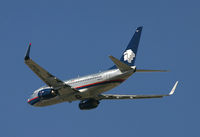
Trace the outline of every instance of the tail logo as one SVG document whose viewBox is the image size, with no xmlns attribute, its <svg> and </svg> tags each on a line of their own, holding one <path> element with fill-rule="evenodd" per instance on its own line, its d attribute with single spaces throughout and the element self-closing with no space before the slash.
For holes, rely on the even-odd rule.
<svg viewBox="0 0 200 137">
<path fill-rule="evenodd" d="M 133 62 L 132 61 L 135 57 L 135 53 L 130 49 L 129 49 L 125 51 L 123 55 L 124 55 L 124 61 L 127 61 L 129 63 Z"/>
</svg>

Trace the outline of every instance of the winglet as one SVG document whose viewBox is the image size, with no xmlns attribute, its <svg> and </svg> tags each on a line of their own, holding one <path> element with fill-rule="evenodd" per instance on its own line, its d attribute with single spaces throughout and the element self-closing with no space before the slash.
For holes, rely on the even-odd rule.
<svg viewBox="0 0 200 137">
<path fill-rule="evenodd" d="M 27 50 L 26 54 L 24 58 L 24 60 L 29 60 L 30 59 L 30 55 L 29 57 L 30 53 L 31 43 L 29 43 L 29 46 Z"/>
<path fill-rule="evenodd" d="M 173 95 L 178 84 L 178 81 L 176 81 L 176 82 L 169 94 L 169 95 Z"/>
</svg>

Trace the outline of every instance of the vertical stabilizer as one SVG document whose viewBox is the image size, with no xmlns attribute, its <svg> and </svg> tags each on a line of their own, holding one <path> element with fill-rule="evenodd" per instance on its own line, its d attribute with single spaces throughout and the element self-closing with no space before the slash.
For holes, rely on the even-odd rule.
<svg viewBox="0 0 200 137">
<path fill-rule="evenodd" d="M 136 60 L 136 56 L 138 48 L 141 35 L 142 29 L 143 27 L 141 26 L 137 28 L 136 28 L 135 32 L 127 47 L 123 53 L 120 59 L 120 61 L 130 66 L 134 66 L 135 60 Z M 111 69 L 116 68 L 116 66 L 112 66 L 114 67 L 111 67 Z"/>
</svg>

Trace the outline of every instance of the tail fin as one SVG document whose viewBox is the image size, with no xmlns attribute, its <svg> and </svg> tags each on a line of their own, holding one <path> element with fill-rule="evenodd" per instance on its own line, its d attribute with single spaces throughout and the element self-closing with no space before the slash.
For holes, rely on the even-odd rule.
<svg viewBox="0 0 200 137">
<path fill-rule="evenodd" d="M 123 53 L 120 59 L 120 61 L 125 63 L 126 64 L 130 66 L 134 66 L 135 60 L 136 60 L 136 56 L 137 52 L 140 39 L 142 30 L 143 27 L 141 26 L 137 28 L 132 38 L 127 47 Z M 116 66 L 114 66 L 109 69 L 117 68 L 116 67 Z"/>
</svg>

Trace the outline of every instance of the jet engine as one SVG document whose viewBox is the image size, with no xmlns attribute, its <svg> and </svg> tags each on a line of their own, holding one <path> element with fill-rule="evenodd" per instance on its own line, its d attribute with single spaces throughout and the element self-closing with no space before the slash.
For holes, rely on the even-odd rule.
<svg viewBox="0 0 200 137">
<path fill-rule="evenodd" d="M 43 89 L 38 92 L 38 97 L 45 100 L 46 99 L 52 98 L 56 96 L 57 96 L 57 92 L 50 88 L 48 89 Z"/>
<path fill-rule="evenodd" d="M 100 102 L 98 100 L 92 99 L 87 99 L 89 100 L 84 100 L 79 103 L 79 108 L 82 110 L 87 110 L 96 108 Z"/>
</svg>

